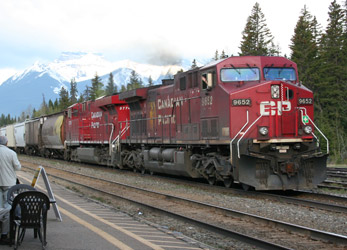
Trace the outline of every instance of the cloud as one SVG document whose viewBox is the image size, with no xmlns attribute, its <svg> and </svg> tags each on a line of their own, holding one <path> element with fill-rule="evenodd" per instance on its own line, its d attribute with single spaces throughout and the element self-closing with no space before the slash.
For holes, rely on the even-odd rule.
<svg viewBox="0 0 347 250">
<path fill-rule="evenodd" d="M 22 60 L 10 60 L 20 56 L 23 60 L 35 57 L 44 58 L 57 56 L 62 51 L 85 51 L 100 52 L 110 59 L 119 59 L 135 59 L 140 58 L 156 64 L 173 63 L 182 58 L 212 57 L 216 49 L 223 50 L 228 54 L 237 54 L 241 39 L 241 34 L 255 2 L 259 2 L 267 20 L 267 24 L 283 52 L 288 54 L 288 46 L 301 10 L 305 3 L 312 14 L 317 16 L 319 22 L 324 25 L 327 18 L 328 6 L 332 0 L 294 0 L 287 2 L 275 0 L 246 0 L 238 2 L 227 0 L 217 0 L 213 2 L 205 0 L 193 1 L 178 0 L 171 2 L 156 0 L 143 1 L 139 0 L 120 1 L 116 0 L 86 0 L 82 1 L 74 0 L 1 0 L 0 5 L 0 52 L 3 61 L 11 62 L 12 66 Z M 7 58 L 2 56 L 6 54 Z"/>
</svg>

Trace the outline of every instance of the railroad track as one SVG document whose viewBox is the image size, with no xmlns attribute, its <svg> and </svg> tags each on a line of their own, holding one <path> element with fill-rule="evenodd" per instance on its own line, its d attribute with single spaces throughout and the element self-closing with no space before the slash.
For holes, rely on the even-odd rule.
<svg viewBox="0 0 347 250">
<path fill-rule="evenodd" d="M 149 190 L 125 184 L 70 171 L 60 169 L 50 166 L 46 166 L 46 171 L 50 176 L 96 191 L 105 195 L 125 200 L 146 208 L 169 216 L 200 227 L 212 232 L 236 239 L 241 241 L 261 248 L 272 249 L 302 249 L 311 248 L 315 246 L 332 249 L 343 249 L 347 244 L 347 237 L 342 235 L 312 229 L 267 218 L 209 204 Z M 36 169 L 27 165 L 22 162 L 23 166 L 32 170 Z"/>
<path fill-rule="evenodd" d="M 326 210 L 330 211 L 347 213 L 347 197 L 306 191 L 289 191 L 285 192 L 281 191 L 276 192 L 276 191 L 265 192 L 257 191 L 245 191 L 239 188 L 226 188 L 222 186 L 211 185 L 204 182 L 200 182 L 189 179 L 185 179 L 163 175 L 147 175 L 148 178 L 161 179 L 174 184 L 181 185 L 183 184 L 195 188 L 206 190 L 213 190 L 220 193 L 230 195 L 236 195 L 241 197 L 258 198 L 265 199 L 284 203 Z M 82 167 L 91 169 L 97 171 L 101 171 L 108 172 L 131 175 L 138 177 L 139 173 L 117 169 L 110 169 L 110 168 L 83 164 Z M 59 160 L 53 160 L 60 162 L 66 162 Z M 21 159 L 21 161 L 26 161 L 26 159 Z M 39 157 L 38 159 L 43 159 Z"/>
<path fill-rule="evenodd" d="M 318 186 L 319 188 L 323 188 L 327 189 L 336 190 L 343 192 L 346 192 L 347 190 L 347 168 L 327 168 L 327 173 L 328 179 Z"/>
</svg>

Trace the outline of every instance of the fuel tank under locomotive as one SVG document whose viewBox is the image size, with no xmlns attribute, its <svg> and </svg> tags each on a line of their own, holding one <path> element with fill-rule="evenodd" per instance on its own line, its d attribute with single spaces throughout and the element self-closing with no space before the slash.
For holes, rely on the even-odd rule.
<svg viewBox="0 0 347 250">
<path fill-rule="evenodd" d="M 188 177 L 197 178 L 201 176 L 195 171 L 196 170 L 192 167 L 192 163 L 190 159 L 191 154 L 187 151 L 179 150 L 175 148 L 169 148 L 163 149 L 158 147 L 154 147 L 150 149 L 143 151 L 144 160 L 144 164 L 145 168 L 149 170 L 149 171 L 168 174 L 184 176 Z"/>
</svg>

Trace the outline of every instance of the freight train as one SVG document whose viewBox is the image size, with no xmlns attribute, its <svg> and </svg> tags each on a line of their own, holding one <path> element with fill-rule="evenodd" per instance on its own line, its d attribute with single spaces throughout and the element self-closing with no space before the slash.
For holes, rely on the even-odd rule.
<svg viewBox="0 0 347 250">
<path fill-rule="evenodd" d="M 245 189 L 268 190 L 311 189 L 326 179 L 326 163 L 329 150 L 329 141 L 314 123 L 313 93 L 299 81 L 296 63 L 282 57 L 244 56 L 224 59 L 177 74 L 171 79 L 163 80 L 162 84 L 128 91 L 73 105 L 63 112 L 33 119 L 0 129 L 0 133 L 8 137 L 10 147 L 30 155 L 39 155 L 47 157 L 60 157 L 70 161 L 84 162 L 134 170 L 139 172 L 160 173 L 197 178 L 205 178 L 211 185 L 221 181 L 228 188 L 234 183 L 240 183 Z M 319 143 L 327 144 L 326 152 L 322 152 Z M 318 134 L 323 139 L 319 142 Z"/>
</svg>

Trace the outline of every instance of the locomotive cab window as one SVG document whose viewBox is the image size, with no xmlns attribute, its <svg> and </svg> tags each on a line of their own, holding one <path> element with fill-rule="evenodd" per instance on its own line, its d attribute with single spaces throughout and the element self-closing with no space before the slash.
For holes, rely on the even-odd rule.
<svg viewBox="0 0 347 250">
<path fill-rule="evenodd" d="M 265 80 L 279 80 L 296 81 L 296 73 L 294 68 L 282 68 L 264 67 L 264 76 Z"/>
<path fill-rule="evenodd" d="M 73 117 L 78 117 L 78 110 L 77 109 L 73 109 L 72 112 Z"/>
<path fill-rule="evenodd" d="M 258 68 L 254 67 L 241 68 L 237 68 L 233 67 L 234 68 L 225 68 L 221 69 L 221 81 L 224 82 L 231 82 L 250 81 L 259 81 L 260 79 L 260 72 Z"/>
<path fill-rule="evenodd" d="M 202 89 L 204 89 L 208 90 L 212 88 L 215 84 L 215 72 L 206 72 L 201 75 L 201 83 Z"/>
<path fill-rule="evenodd" d="M 186 90 L 186 77 L 181 77 L 180 80 L 180 90 Z"/>
</svg>

